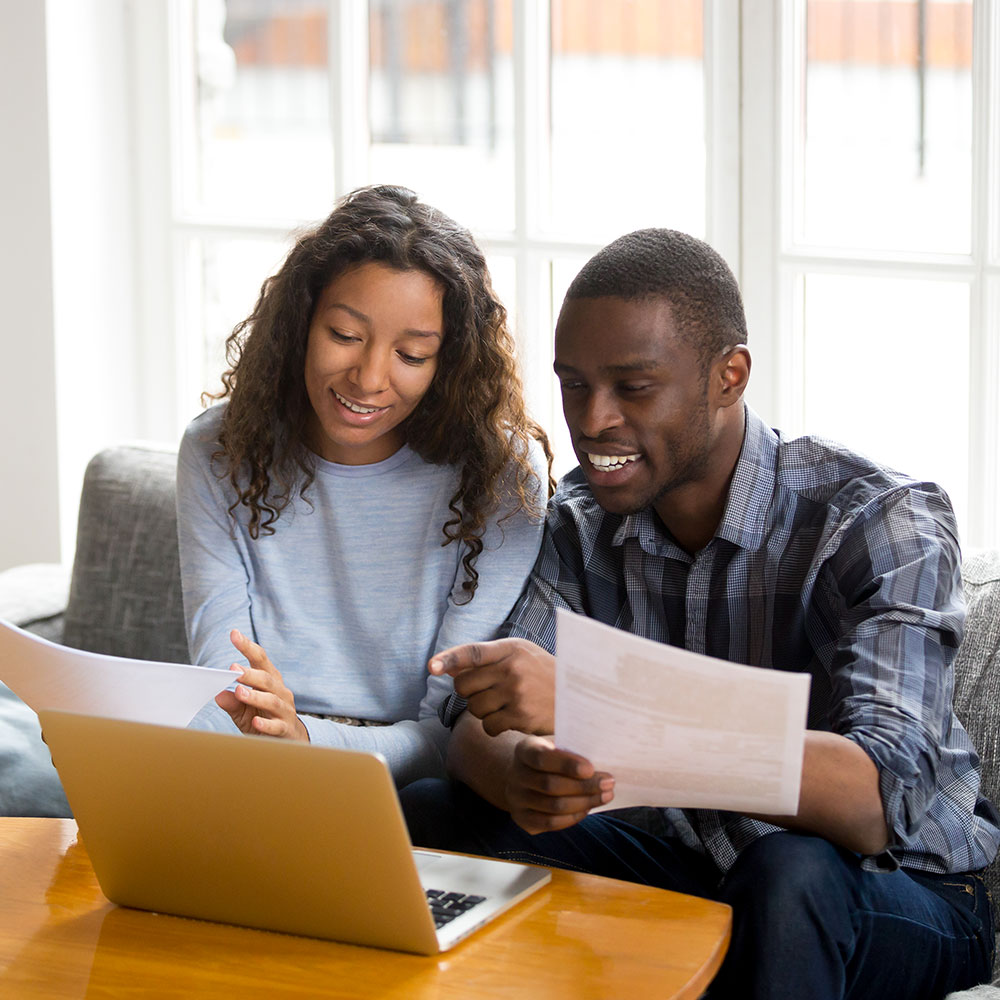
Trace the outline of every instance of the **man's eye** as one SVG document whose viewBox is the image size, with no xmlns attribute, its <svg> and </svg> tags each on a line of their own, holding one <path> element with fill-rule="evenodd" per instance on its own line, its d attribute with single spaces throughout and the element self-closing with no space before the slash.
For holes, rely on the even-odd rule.
<svg viewBox="0 0 1000 1000">
<path fill-rule="evenodd" d="M 649 383 L 624 383 L 620 385 L 620 391 L 631 393 L 638 392 L 649 388 Z"/>
<path fill-rule="evenodd" d="M 565 380 L 560 382 L 560 387 L 562 392 L 578 390 L 584 387 L 584 383 L 576 380 Z"/>
</svg>

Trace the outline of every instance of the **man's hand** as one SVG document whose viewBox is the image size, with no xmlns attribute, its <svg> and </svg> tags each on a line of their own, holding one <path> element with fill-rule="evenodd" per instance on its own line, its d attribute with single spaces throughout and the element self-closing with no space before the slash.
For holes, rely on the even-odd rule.
<svg viewBox="0 0 1000 1000">
<path fill-rule="evenodd" d="M 554 656 L 535 644 L 521 638 L 507 638 L 458 646 L 438 653 L 429 661 L 428 668 L 432 674 L 450 674 L 454 679 L 455 691 L 468 702 L 468 711 L 482 720 L 484 730 L 492 737 L 510 729 L 540 736 L 554 731 Z"/>
<path fill-rule="evenodd" d="M 557 749 L 550 740 L 530 735 L 519 741 L 514 752 L 514 758 L 507 775 L 505 794 L 507 805 L 513 819 L 526 831 L 533 834 L 564 829 L 582 820 L 591 809 L 609 802 L 613 799 L 614 780 L 610 774 L 596 771 L 587 759 L 568 751 Z"/>
<path fill-rule="evenodd" d="M 224 691 L 215 697 L 216 703 L 230 715 L 235 725 L 245 734 L 255 733 L 308 742 L 309 738 L 304 725 L 296 713 L 293 694 L 284 683 L 280 673 L 271 662 L 263 648 L 234 629 L 230 634 L 231 642 L 250 664 L 249 669 L 233 663 L 230 669 L 242 673 L 235 691 Z"/>
</svg>

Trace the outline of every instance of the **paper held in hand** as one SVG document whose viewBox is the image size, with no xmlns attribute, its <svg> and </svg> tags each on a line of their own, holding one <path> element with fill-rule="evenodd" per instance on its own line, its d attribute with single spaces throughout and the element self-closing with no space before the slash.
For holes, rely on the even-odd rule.
<svg viewBox="0 0 1000 1000">
<path fill-rule="evenodd" d="M 557 613 L 555 736 L 557 746 L 578 753 L 615 778 L 615 797 L 604 809 L 643 805 L 719 809 L 778 816 L 795 814 L 798 807 L 810 675 L 738 665 L 642 638 L 560 609 Z"/>
<path fill-rule="evenodd" d="M 185 727 L 208 700 L 235 681 L 234 674 L 229 671 L 189 665 L 128 659 L 78 650 L 55 644 L 0 620 L 0 680 L 36 712 L 48 708 L 110 718 Z"/>
</svg>

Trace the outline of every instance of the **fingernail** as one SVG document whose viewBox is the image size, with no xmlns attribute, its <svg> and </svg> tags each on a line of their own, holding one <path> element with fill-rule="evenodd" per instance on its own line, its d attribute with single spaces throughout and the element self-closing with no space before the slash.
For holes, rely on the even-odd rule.
<svg viewBox="0 0 1000 1000">
<path fill-rule="evenodd" d="M 250 690 L 246 685 L 238 684 L 236 688 L 237 693 L 242 696 L 247 696 Z"/>
<path fill-rule="evenodd" d="M 607 777 L 600 780 L 599 786 L 602 791 L 611 791 L 614 787 L 614 779 L 611 777 Z"/>
<path fill-rule="evenodd" d="M 605 804 L 612 800 L 613 796 L 612 790 L 602 791 L 601 798 L 601 803 Z"/>
<path fill-rule="evenodd" d="M 437 659 L 432 659 L 429 664 L 429 668 L 432 672 L 439 671 L 442 667 L 442 662 Z"/>
</svg>

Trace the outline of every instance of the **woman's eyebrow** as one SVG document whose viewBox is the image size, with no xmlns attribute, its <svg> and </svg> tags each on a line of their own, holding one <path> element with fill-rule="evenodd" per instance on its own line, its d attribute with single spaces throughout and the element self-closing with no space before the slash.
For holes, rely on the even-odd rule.
<svg viewBox="0 0 1000 1000">
<path fill-rule="evenodd" d="M 442 339 L 442 335 L 440 331 L 432 330 L 425 330 L 410 328 L 403 331 L 406 335 L 418 337 Z"/>
<path fill-rule="evenodd" d="M 337 310 L 343 310 L 359 321 L 371 326 L 371 320 L 368 315 L 345 303 L 334 302 L 329 304 L 325 307 L 324 311 Z M 434 338 L 440 341 L 443 337 L 442 333 L 437 330 L 426 330 L 414 328 L 406 328 L 403 333 L 408 336 L 413 336 L 427 338 Z"/>
<path fill-rule="evenodd" d="M 358 310 L 344 303 L 333 302 L 328 304 L 323 311 L 329 311 L 335 309 L 345 311 L 360 321 L 371 324 L 370 317 Z"/>
</svg>

